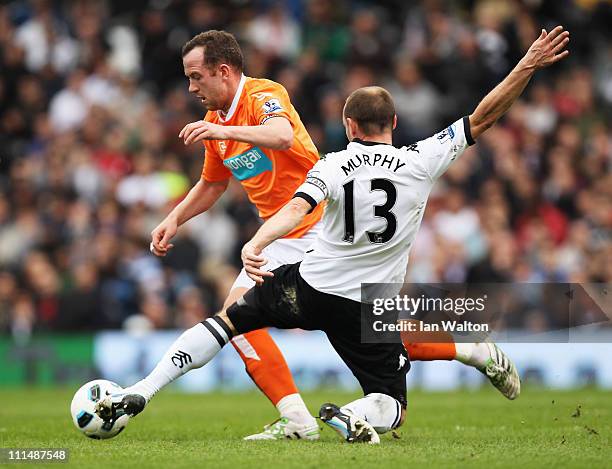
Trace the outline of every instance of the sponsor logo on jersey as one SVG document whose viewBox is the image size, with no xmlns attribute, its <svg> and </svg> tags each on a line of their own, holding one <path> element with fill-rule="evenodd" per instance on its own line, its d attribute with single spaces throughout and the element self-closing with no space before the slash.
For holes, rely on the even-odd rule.
<svg viewBox="0 0 612 469">
<path fill-rule="evenodd" d="M 275 98 L 273 98 L 268 100 L 263 104 L 262 108 L 265 114 L 270 114 L 282 110 L 282 107 L 279 100 Z"/>
<path fill-rule="evenodd" d="M 273 167 L 272 162 L 264 152 L 259 147 L 254 147 L 249 150 L 236 156 L 224 160 L 223 164 L 231 171 L 235 178 L 241 181 L 254 177 L 266 171 L 271 171 Z"/>
</svg>

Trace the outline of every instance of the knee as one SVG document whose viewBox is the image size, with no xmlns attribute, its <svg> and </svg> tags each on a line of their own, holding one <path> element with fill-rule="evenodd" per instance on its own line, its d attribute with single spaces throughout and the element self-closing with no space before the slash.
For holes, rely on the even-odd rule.
<svg viewBox="0 0 612 469">
<path fill-rule="evenodd" d="M 228 316 L 225 307 L 222 311 L 218 312 L 215 316 L 222 320 L 229 328 L 232 334 L 233 335 L 237 335 L 237 331 L 235 327 Z"/>
</svg>

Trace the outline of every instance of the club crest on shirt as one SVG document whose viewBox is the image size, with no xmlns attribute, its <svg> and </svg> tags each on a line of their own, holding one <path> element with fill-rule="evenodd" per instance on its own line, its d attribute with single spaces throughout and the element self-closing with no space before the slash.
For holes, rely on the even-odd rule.
<svg viewBox="0 0 612 469">
<path fill-rule="evenodd" d="M 405 147 L 406 149 L 406 151 L 412 151 L 418 153 L 420 153 L 418 147 L 418 141 L 417 143 L 413 143 Z"/>
<path fill-rule="evenodd" d="M 225 155 L 227 149 L 227 145 L 225 141 L 219 140 L 221 141 L 218 141 L 219 152 L 222 157 Z"/>
<path fill-rule="evenodd" d="M 282 107 L 279 100 L 275 98 L 272 98 L 267 101 L 263 104 L 262 108 L 265 114 L 268 114 L 282 110 Z"/>
</svg>

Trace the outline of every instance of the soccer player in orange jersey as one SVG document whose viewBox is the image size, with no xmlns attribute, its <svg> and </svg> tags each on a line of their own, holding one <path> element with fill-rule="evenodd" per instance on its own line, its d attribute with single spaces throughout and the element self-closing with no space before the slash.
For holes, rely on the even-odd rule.
<svg viewBox="0 0 612 469">
<path fill-rule="evenodd" d="M 181 225 L 191 218 L 209 209 L 224 192 L 232 176 L 239 180 L 263 219 L 268 219 L 293 197 L 296 188 L 304 181 L 306 174 L 319 159 L 318 152 L 293 106 L 284 87 L 270 80 L 243 76 L 243 57 L 238 43 L 231 34 L 221 31 L 207 31 L 196 36 L 183 47 L 184 74 L 189 78 L 189 91 L 198 97 L 208 110 L 205 119 L 186 125 L 179 135 L 186 145 L 203 140 L 205 148 L 205 157 L 201 179 L 152 233 L 151 252 L 162 257 L 173 247 L 170 241 Z M 274 439 L 292 437 L 315 440 L 319 435 L 318 426 L 303 402 L 282 354 L 265 329 L 233 338 L 232 343 L 245 363 L 247 371 L 257 385 L 279 410 L 281 419 L 248 439 Z M 315 238 L 323 208 L 317 207 L 295 230 L 268 248 L 269 268 L 275 268 L 283 264 L 300 261 L 304 253 Z M 243 269 L 234 283 L 224 305 L 229 306 L 255 285 Z"/>
</svg>

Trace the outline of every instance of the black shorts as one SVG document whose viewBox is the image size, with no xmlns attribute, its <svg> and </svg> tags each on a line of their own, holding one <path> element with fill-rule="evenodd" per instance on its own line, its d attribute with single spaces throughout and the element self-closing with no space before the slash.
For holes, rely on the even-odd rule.
<svg viewBox="0 0 612 469">
<path fill-rule="evenodd" d="M 345 298 L 321 292 L 311 287 L 299 274 L 299 263 L 282 266 L 274 270 L 274 277 L 266 279 L 262 286 L 250 289 L 242 298 L 227 309 L 227 315 L 239 334 L 266 327 L 275 327 L 281 329 L 289 329 L 320 330 L 325 332 L 331 344 L 358 380 L 365 394 L 377 392 L 389 395 L 398 400 L 406 408 L 406 374 L 410 367 L 408 356 L 401 342 L 393 343 L 361 343 L 361 315 L 362 307 L 368 308 L 372 306 Z"/>
</svg>

